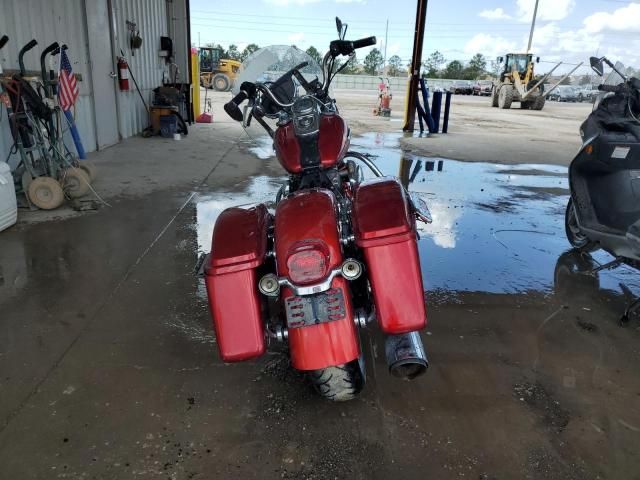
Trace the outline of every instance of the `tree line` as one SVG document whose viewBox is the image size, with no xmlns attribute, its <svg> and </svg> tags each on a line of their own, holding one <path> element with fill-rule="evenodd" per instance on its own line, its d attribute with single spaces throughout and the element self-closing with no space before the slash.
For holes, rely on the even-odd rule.
<svg viewBox="0 0 640 480">
<path fill-rule="evenodd" d="M 489 72 L 487 69 L 487 61 L 484 55 L 477 53 L 465 64 L 459 60 L 455 60 L 448 62 L 440 51 L 434 51 L 422 62 L 423 76 L 430 78 L 439 78 L 452 79 L 473 80 L 488 74 L 495 76 L 499 73 L 500 65 L 496 62 L 492 60 Z"/>
<path fill-rule="evenodd" d="M 484 55 L 477 52 L 466 64 L 458 60 L 448 62 L 438 50 L 428 56 L 422 63 L 423 76 L 430 78 L 463 79 L 472 80 L 489 74 L 498 75 L 500 66 L 495 61 L 490 62 L 490 69 L 486 70 L 488 63 Z M 373 48 L 361 61 L 356 56 L 345 66 L 346 60 L 342 60 L 338 68 L 344 67 L 340 72 L 344 74 L 356 74 L 377 75 L 382 71 L 384 63 L 384 57 L 379 49 Z M 230 45 L 226 49 L 219 44 L 206 44 L 207 47 L 221 48 L 221 57 L 243 62 L 252 53 L 260 48 L 256 43 L 250 43 L 241 52 L 235 43 Z M 387 76 L 406 76 L 409 67 L 398 55 L 393 55 L 387 61 Z M 323 55 L 316 47 L 310 46 L 305 52 L 318 63 L 322 63 Z"/>
<path fill-rule="evenodd" d="M 501 70 L 501 65 L 493 60 L 488 62 L 484 55 L 477 53 L 467 63 L 457 60 L 447 61 L 442 53 L 434 50 L 421 64 L 423 77 L 434 78 L 472 80 L 485 76 L 497 77 Z M 345 66 L 340 73 L 347 74 L 357 74 L 376 75 L 380 73 L 384 64 L 384 58 L 379 49 L 373 48 L 365 57 L 362 62 L 356 57 Z M 232 44 L 226 49 L 219 44 L 213 44 L 209 43 L 204 46 L 222 49 L 221 58 L 227 58 L 243 62 L 251 54 L 261 48 L 253 42 L 240 51 L 236 44 Z M 393 55 L 387 61 L 387 75 L 391 77 L 398 76 L 406 76 L 410 64 L 405 64 L 398 55 Z M 306 53 L 315 60 L 318 64 L 322 64 L 323 54 L 313 46 L 306 49 Z M 599 79 L 595 79 L 590 75 L 584 75 L 579 78 L 577 83 L 581 85 L 599 83 Z M 628 66 L 624 72 L 630 76 L 637 76 L 638 72 Z M 562 84 L 571 84 L 571 79 L 565 79 Z M 338 66 L 338 68 L 344 66 L 345 59 Z"/>
</svg>

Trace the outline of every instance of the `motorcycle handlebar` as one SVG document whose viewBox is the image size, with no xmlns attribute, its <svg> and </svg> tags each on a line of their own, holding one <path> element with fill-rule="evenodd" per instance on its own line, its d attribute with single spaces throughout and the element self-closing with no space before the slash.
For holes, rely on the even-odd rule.
<svg viewBox="0 0 640 480">
<path fill-rule="evenodd" d="M 598 90 L 605 92 L 611 92 L 616 93 L 620 90 L 618 86 L 602 84 L 598 86 Z"/>
<path fill-rule="evenodd" d="M 233 119 L 239 122 L 243 120 L 243 114 L 239 107 L 240 104 L 248 98 L 248 93 L 242 89 L 233 99 L 228 102 L 224 105 L 224 109 L 227 114 Z"/>
<path fill-rule="evenodd" d="M 241 103 L 255 95 L 256 85 L 250 82 L 243 82 L 240 87 L 240 92 L 224 105 L 224 110 L 231 118 L 239 122 L 243 120 L 243 114 L 239 107 Z"/>
<path fill-rule="evenodd" d="M 7 42 L 8 42 L 9 38 L 7 35 L 3 35 L 0 39 L 0 49 L 4 47 Z"/>
<path fill-rule="evenodd" d="M 376 45 L 377 41 L 377 40 L 375 36 L 370 36 L 372 37 L 368 37 L 353 41 L 353 48 L 355 49 L 364 48 L 364 47 Z"/>
<path fill-rule="evenodd" d="M 348 55 L 353 54 L 354 50 L 365 47 L 375 45 L 377 42 L 376 36 L 373 36 L 353 41 L 341 40 L 335 40 L 330 43 L 330 51 L 333 57 L 340 55 Z"/>
<path fill-rule="evenodd" d="M 22 48 L 19 52 L 19 62 L 20 72 L 22 76 L 24 76 L 26 72 L 24 65 L 23 57 L 25 53 L 33 48 L 38 44 L 37 40 L 33 39 L 24 46 Z"/>
</svg>

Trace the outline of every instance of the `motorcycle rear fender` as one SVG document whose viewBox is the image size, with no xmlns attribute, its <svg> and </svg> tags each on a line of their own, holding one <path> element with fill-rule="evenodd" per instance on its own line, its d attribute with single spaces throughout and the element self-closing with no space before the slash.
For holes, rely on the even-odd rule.
<svg viewBox="0 0 640 480">
<path fill-rule="evenodd" d="M 421 329 L 426 326 L 426 313 L 423 286 L 417 244 L 415 218 L 407 200 L 404 188 L 395 178 L 379 178 L 361 184 L 355 192 L 353 219 L 356 243 L 363 251 L 376 309 L 376 316 L 381 329 L 388 334 L 402 334 Z"/>
<path fill-rule="evenodd" d="M 275 219 L 275 245 L 278 276 L 288 276 L 287 255 L 291 247 L 298 242 L 308 240 L 318 240 L 326 244 L 329 256 L 330 269 L 338 267 L 343 262 L 340 244 L 336 213 L 336 206 L 333 194 L 327 190 L 301 191 L 280 202 L 276 210 Z M 360 347 L 353 315 L 353 308 L 347 281 L 340 277 L 335 277 L 332 283 L 332 288 L 341 289 L 345 303 L 345 314 L 344 318 L 319 324 L 288 329 L 288 336 L 292 365 L 299 370 L 315 370 L 344 364 L 359 357 Z M 281 295 L 282 302 L 294 295 L 290 288 L 283 288 Z"/>
<path fill-rule="evenodd" d="M 205 274 L 209 305 L 214 325 L 220 355 L 224 362 L 234 362 L 246 360 L 262 355 L 265 350 L 265 335 L 261 307 L 261 301 L 257 288 L 257 277 L 256 270 L 264 261 L 267 249 L 268 227 L 271 220 L 269 213 L 263 204 L 250 209 L 230 208 L 222 212 L 216 222 L 213 233 L 211 253 L 205 265 Z"/>
</svg>

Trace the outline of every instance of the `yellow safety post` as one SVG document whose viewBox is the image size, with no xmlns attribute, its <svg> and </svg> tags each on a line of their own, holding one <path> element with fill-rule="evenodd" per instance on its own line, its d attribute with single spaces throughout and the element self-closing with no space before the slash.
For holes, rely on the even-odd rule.
<svg viewBox="0 0 640 480">
<path fill-rule="evenodd" d="M 191 68 L 192 76 L 191 80 L 192 88 L 192 97 L 193 115 L 193 119 L 199 116 L 201 112 L 200 103 L 200 84 L 199 61 L 198 48 L 191 48 Z"/>
</svg>

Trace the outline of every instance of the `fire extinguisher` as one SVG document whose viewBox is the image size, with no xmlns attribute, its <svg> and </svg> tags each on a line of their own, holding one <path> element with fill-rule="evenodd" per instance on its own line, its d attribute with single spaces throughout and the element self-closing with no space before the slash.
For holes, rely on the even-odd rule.
<svg viewBox="0 0 640 480">
<path fill-rule="evenodd" d="M 119 87 L 120 91 L 129 91 L 129 78 L 128 65 L 124 57 L 118 57 L 117 67 L 118 69 L 118 75 Z"/>
</svg>

